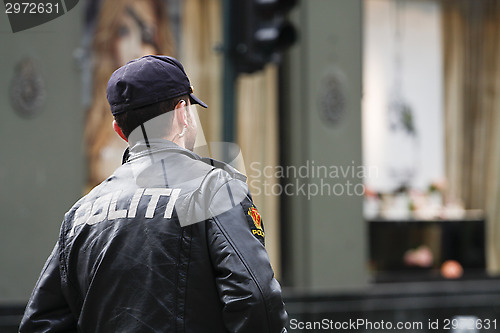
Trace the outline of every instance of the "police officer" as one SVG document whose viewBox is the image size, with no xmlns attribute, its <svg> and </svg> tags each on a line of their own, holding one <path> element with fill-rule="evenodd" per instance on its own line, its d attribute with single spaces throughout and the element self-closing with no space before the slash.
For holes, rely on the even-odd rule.
<svg viewBox="0 0 500 333">
<path fill-rule="evenodd" d="M 182 65 L 173 57 L 149 55 L 132 61 L 115 71 L 109 80 L 107 94 L 114 118 L 113 128 L 129 145 L 122 166 L 112 175 L 76 203 L 65 215 L 58 241 L 44 267 L 27 306 L 19 332 L 77 331 L 82 332 L 224 332 L 275 333 L 284 332 L 287 318 L 279 284 L 275 279 L 264 245 L 264 230 L 260 215 L 252 202 L 244 176 L 226 164 L 199 156 L 192 152 L 197 130 L 194 104 L 206 107 L 195 95 Z"/>
</svg>

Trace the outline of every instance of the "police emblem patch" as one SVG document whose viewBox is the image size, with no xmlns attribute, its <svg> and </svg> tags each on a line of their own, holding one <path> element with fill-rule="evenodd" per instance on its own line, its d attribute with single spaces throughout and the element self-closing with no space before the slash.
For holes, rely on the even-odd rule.
<svg viewBox="0 0 500 333">
<path fill-rule="evenodd" d="M 252 234 L 261 241 L 262 244 L 264 245 L 265 234 L 262 223 L 262 219 L 258 211 L 255 206 L 251 205 L 248 209 L 247 214 L 247 219 L 248 219 Z"/>
</svg>

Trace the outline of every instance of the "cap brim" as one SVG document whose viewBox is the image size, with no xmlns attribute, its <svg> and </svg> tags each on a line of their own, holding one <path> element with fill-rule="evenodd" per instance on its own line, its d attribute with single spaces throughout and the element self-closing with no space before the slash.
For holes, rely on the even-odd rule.
<svg viewBox="0 0 500 333">
<path fill-rule="evenodd" d="M 191 92 L 190 96 L 191 104 L 198 104 L 203 107 L 206 108 L 208 107 L 207 104 L 202 101 L 193 94 Z"/>
</svg>

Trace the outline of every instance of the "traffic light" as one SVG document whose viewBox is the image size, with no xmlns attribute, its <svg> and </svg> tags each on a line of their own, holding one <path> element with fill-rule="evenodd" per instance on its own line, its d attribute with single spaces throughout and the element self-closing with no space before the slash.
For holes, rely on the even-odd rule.
<svg viewBox="0 0 500 333">
<path fill-rule="evenodd" d="M 233 58 L 236 72 L 241 73 L 250 73 L 262 69 L 264 65 L 270 62 L 279 62 L 282 52 L 293 44 L 297 38 L 297 33 L 295 28 L 290 22 L 286 20 L 286 15 L 289 10 L 296 5 L 297 0 L 229 0 L 231 3 L 230 33 L 231 37 L 230 44 L 230 51 Z"/>
</svg>

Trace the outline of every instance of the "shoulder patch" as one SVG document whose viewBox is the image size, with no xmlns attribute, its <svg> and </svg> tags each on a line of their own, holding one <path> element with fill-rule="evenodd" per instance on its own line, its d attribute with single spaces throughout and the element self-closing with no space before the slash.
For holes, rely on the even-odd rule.
<svg viewBox="0 0 500 333">
<path fill-rule="evenodd" d="M 253 235 L 264 245 L 265 234 L 262 222 L 262 218 L 257 209 L 254 205 L 251 205 L 248 209 L 246 213 L 247 220 L 249 223 L 250 228 Z"/>
</svg>

